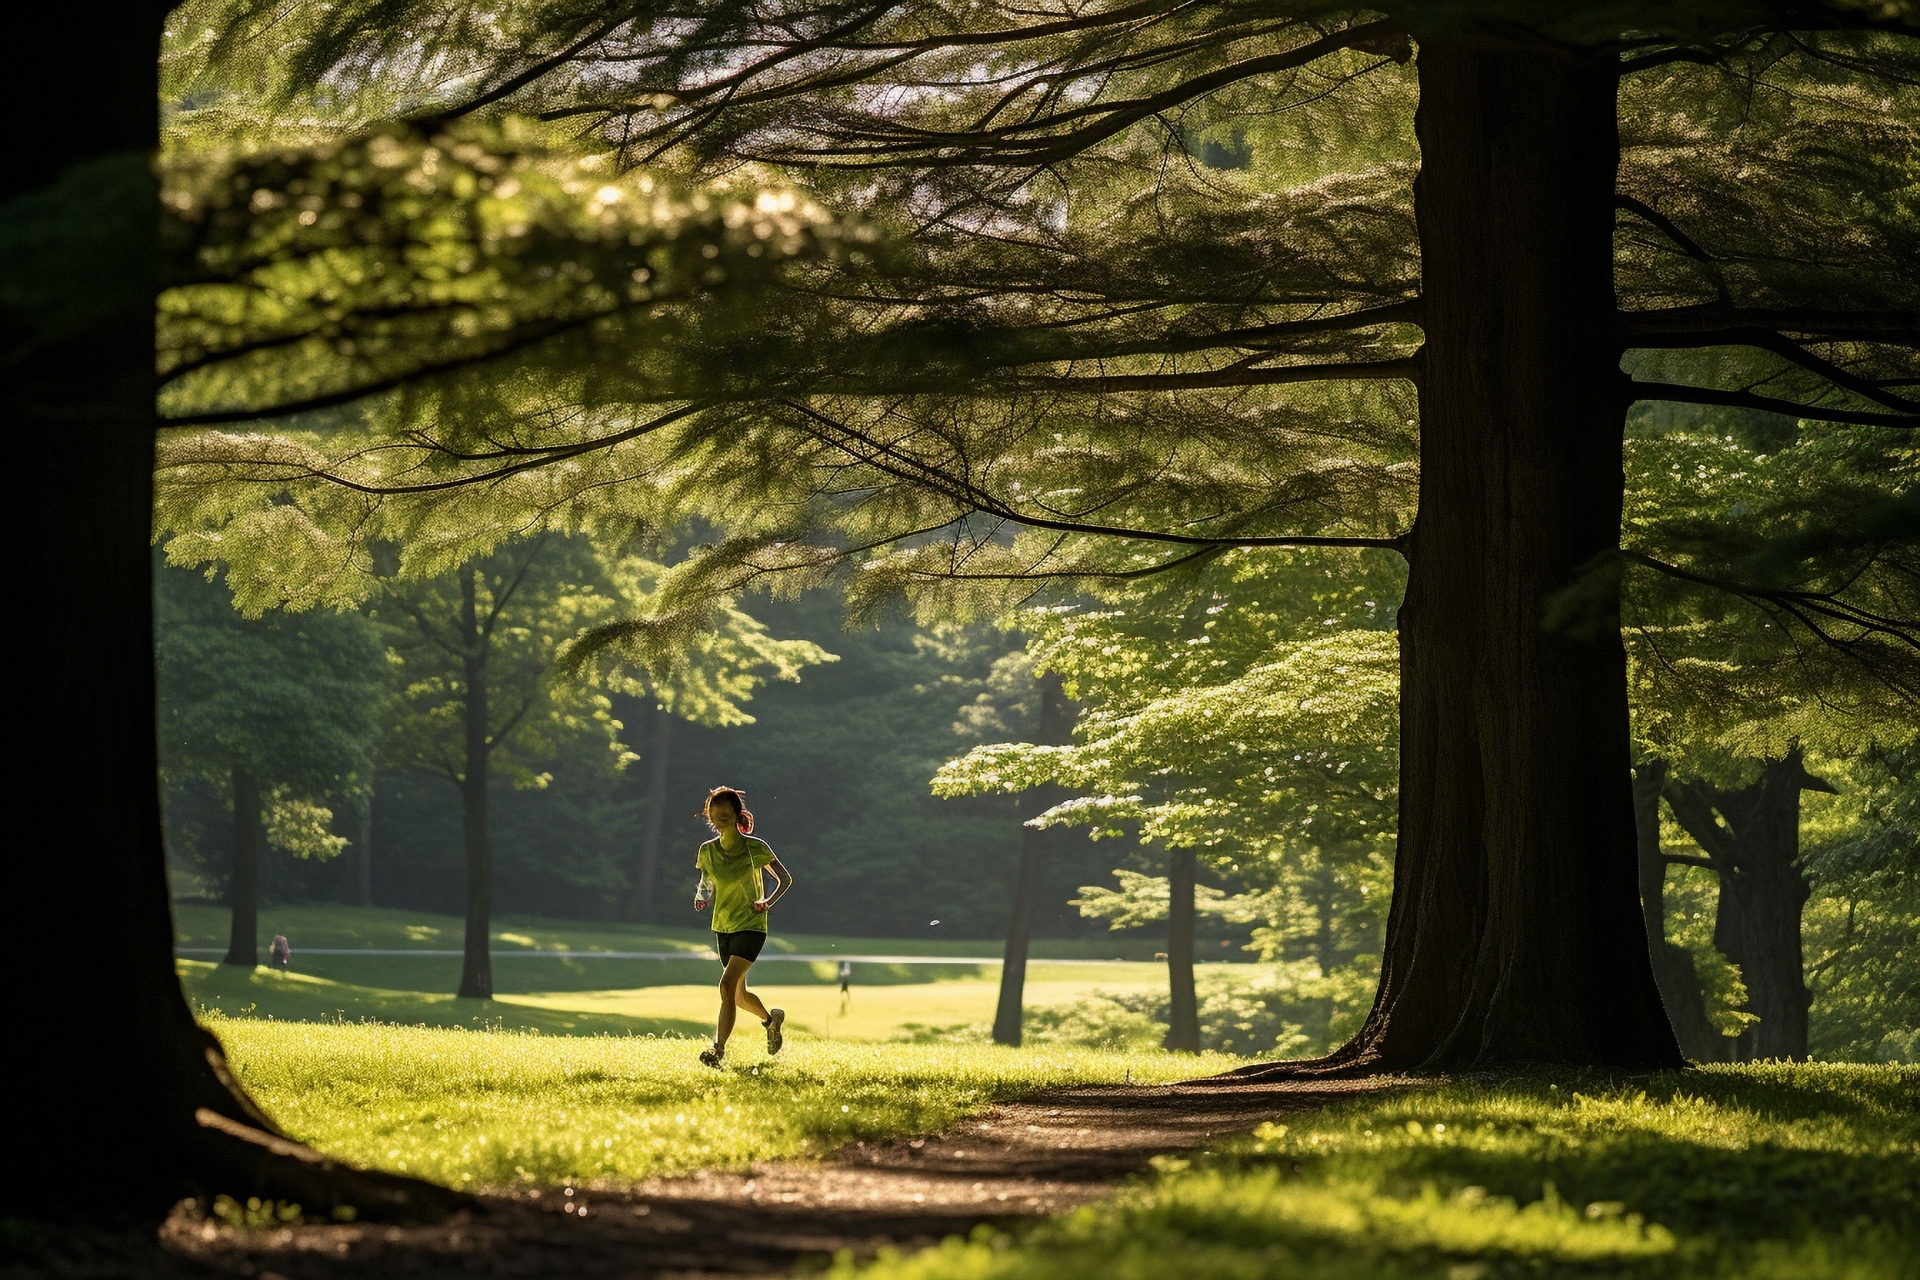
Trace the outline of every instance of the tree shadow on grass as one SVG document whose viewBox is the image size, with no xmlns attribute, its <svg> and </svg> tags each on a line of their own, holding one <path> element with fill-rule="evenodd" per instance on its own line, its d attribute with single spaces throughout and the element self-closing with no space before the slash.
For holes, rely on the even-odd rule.
<svg viewBox="0 0 1920 1280">
<path fill-rule="evenodd" d="M 1368 1183 L 1390 1195 L 1416 1195 L 1429 1186 L 1445 1197 L 1476 1194 L 1471 1188 L 1524 1205 L 1553 1195 L 1593 1216 L 1636 1214 L 1679 1234 L 1734 1243 L 1890 1232 L 1920 1253 L 1920 1072 L 1779 1065 L 1620 1078 L 1578 1073 L 1403 1091 L 1351 1104 L 1327 1116 L 1345 1118 L 1345 1132 L 1319 1149 L 1285 1145 L 1246 1158 L 1251 1166 L 1282 1160 L 1313 1181 Z"/>
<path fill-rule="evenodd" d="M 643 1017 L 534 1007 L 505 1001 L 460 999 L 450 994 L 348 983 L 306 972 L 280 972 L 181 960 L 178 967 L 189 1004 L 227 1017 L 247 1017 L 296 1022 L 345 1022 L 374 1021 L 408 1025 L 493 1029 L 571 1035 L 657 1035 L 698 1036 L 710 1034 L 710 1023 L 678 1018 Z"/>
</svg>

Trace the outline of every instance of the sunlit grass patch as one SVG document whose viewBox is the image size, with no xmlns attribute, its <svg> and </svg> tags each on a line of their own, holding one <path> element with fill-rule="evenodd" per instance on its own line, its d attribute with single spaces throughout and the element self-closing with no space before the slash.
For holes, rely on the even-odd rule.
<svg viewBox="0 0 1920 1280">
<path fill-rule="evenodd" d="M 1123 1280 L 1176 1274 L 1187 1280 L 1251 1277 L 1429 1277 L 1464 1280 L 1523 1275 L 1894 1280 L 1920 1274 L 1920 1075 L 1911 1067 L 1769 1066 L 1715 1068 L 1615 1083 L 1581 1076 L 1402 1090 L 1288 1117 L 1197 1161 L 1161 1161 L 1159 1174 L 1106 1203 L 1044 1225 L 1019 1240 L 989 1231 L 912 1257 L 886 1259 L 869 1269 L 842 1262 L 838 1275 L 873 1280 Z"/>
<path fill-rule="evenodd" d="M 737 1168 L 758 1159 L 824 1153 L 849 1141 L 939 1131 L 992 1104 L 1050 1087 L 1125 1081 L 1162 1082 L 1225 1068 L 1234 1060 L 1153 1053 L 1109 1053 L 1062 1047 L 1019 1051 L 984 1045 L 882 1045 L 796 1040 L 771 1060 L 744 1038 L 727 1070 L 716 1072 L 697 1063 L 698 1040 L 637 1037 L 560 1037 L 371 1024 L 334 1025 L 214 1018 L 210 1021 L 247 1087 L 291 1134 L 334 1156 L 459 1186 L 612 1182 L 704 1168 Z"/>
</svg>

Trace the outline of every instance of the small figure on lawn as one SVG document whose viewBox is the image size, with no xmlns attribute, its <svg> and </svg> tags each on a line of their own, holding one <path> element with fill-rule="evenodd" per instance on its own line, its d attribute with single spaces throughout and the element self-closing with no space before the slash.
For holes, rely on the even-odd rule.
<svg viewBox="0 0 1920 1280">
<path fill-rule="evenodd" d="M 702 813 L 716 837 L 700 845 L 695 861 L 701 877 L 694 901 L 695 911 L 713 904 L 712 926 L 723 971 L 720 981 L 720 1003 L 714 1044 L 699 1055 L 703 1064 L 720 1067 L 740 1006 L 760 1018 L 767 1032 L 767 1052 L 777 1054 L 782 1046 L 785 1011 L 779 1008 L 769 1009 L 746 986 L 747 973 L 766 943 L 769 909 L 792 885 L 792 876 L 765 842 L 750 835 L 754 825 L 753 815 L 744 806 L 744 793 L 731 787 L 715 787 L 709 794 Z M 770 872 L 776 882 L 772 895 L 766 894 L 762 871 Z"/>
<path fill-rule="evenodd" d="M 838 974 L 841 997 L 841 1014 L 845 1014 L 850 1004 L 850 983 L 853 971 L 851 961 L 842 959 L 839 963 Z"/>
<path fill-rule="evenodd" d="M 288 971 L 292 952 L 287 938 L 283 935 L 276 934 L 271 941 L 269 949 L 269 963 L 275 968 L 283 972 Z"/>
</svg>

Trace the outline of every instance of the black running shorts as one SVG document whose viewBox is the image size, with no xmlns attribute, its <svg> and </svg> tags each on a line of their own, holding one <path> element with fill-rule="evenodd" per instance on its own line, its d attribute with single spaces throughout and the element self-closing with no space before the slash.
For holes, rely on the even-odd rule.
<svg viewBox="0 0 1920 1280">
<path fill-rule="evenodd" d="M 738 956 L 750 962 L 757 960 L 768 936 L 765 930 L 742 930 L 728 933 L 715 932 L 716 945 L 722 965 L 726 965 L 731 957 Z"/>
</svg>

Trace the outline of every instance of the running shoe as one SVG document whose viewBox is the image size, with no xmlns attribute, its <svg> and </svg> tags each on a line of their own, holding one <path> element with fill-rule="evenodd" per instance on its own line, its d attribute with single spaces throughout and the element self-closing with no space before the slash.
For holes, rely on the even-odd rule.
<svg viewBox="0 0 1920 1280">
<path fill-rule="evenodd" d="M 699 1062 L 712 1068 L 719 1069 L 722 1065 L 725 1051 L 717 1046 L 709 1046 L 698 1055 Z"/>
<path fill-rule="evenodd" d="M 779 1053 L 784 1044 L 783 1025 L 786 1015 L 784 1009 L 772 1007 L 769 1011 L 769 1018 L 766 1024 L 767 1036 L 767 1051 L 770 1055 Z"/>
</svg>

